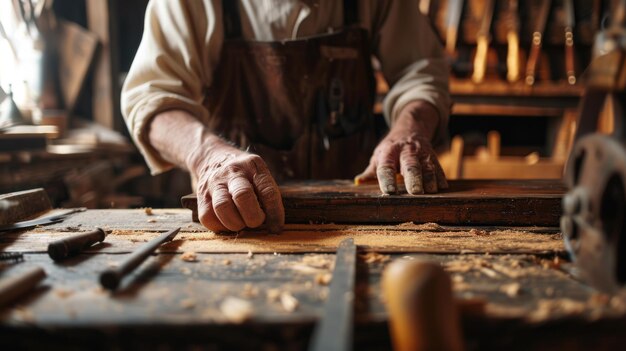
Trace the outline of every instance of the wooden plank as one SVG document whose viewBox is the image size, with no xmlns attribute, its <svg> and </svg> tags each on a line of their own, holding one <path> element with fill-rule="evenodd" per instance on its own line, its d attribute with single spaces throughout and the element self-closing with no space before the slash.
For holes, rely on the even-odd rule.
<svg viewBox="0 0 626 351">
<path fill-rule="evenodd" d="M 415 196 L 406 195 L 401 185 L 401 190 L 404 194 L 382 196 L 377 185 L 354 186 L 351 181 L 313 181 L 292 183 L 281 186 L 286 219 L 286 223 L 392 223 L 413 222 L 422 223 L 431 222 L 454 225 L 558 226 L 561 213 L 561 197 L 565 190 L 560 181 L 540 180 L 515 181 L 511 180 L 450 180 L 450 188 L 440 193 Z M 197 201 L 194 195 L 182 197 L 182 206 L 191 209 L 196 221 Z"/>
<path fill-rule="evenodd" d="M 114 130 L 120 131 L 124 129 L 120 108 L 120 98 L 121 88 L 119 82 L 119 56 L 117 52 L 118 45 L 117 0 L 87 0 L 86 4 L 88 24 L 89 29 L 98 37 L 101 47 L 96 57 L 94 75 L 93 98 L 93 118 L 97 123 Z"/>
<path fill-rule="evenodd" d="M 9 224 L 33 218 L 52 209 L 52 206 L 47 194 L 43 188 L 10 193 L 0 195 L 0 225 Z"/>
<path fill-rule="evenodd" d="M 317 283 L 317 275 L 329 273 L 334 259 L 332 255 L 237 255 L 198 254 L 197 262 L 185 262 L 177 255 L 158 255 L 148 261 L 126 281 L 119 292 L 111 295 L 98 287 L 97 272 L 124 258 L 119 255 L 82 255 L 61 264 L 55 264 L 44 255 L 30 254 L 25 262 L 2 273 L 8 277 L 36 265 L 44 267 L 49 277 L 40 288 L 0 312 L 0 345 L 4 349 L 39 349 L 54 346 L 76 349 L 89 348 L 97 345 L 103 348 L 189 348 L 200 345 L 221 349 L 255 349 L 262 345 L 274 345 L 273 349 L 304 349 L 313 324 L 320 316 L 328 287 Z M 441 263 L 453 277 L 455 297 L 462 308 L 464 336 L 468 345 L 475 349 L 534 349 L 547 343 L 556 349 L 563 349 L 559 345 L 572 345 L 572 330 L 576 331 L 575 341 L 589 347 L 588 341 L 612 340 L 611 344 L 599 344 L 593 349 L 618 349 L 625 336 L 620 332 L 626 325 L 624 310 L 601 301 L 593 291 L 549 263 L 534 256 L 436 255 L 403 255 L 399 256 L 360 257 L 363 273 L 357 276 L 356 305 L 355 349 L 390 349 L 385 311 L 380 292 L 380 277 L 386 263 L 394 259 L 426 259 Z M 232 323 L 221 311 L 220 305 L 229 296 L 249 301 L 253 307 L 251 320 L 243 324 Z M 271 290 L 291 293 L 300 303 L 294 312 L 285 311 L 279 299 L 271 299 Z M 515 295 L 502 288 L 518 283 L 521 289 Z M 463 308 L 477 303 L 485 304 L 482 310 Z"/>
</svg>

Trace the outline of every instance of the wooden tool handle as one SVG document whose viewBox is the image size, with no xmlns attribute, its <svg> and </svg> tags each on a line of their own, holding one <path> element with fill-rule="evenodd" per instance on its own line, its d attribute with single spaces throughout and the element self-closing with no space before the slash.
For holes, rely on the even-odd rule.
<svg viewBox="0 0 626 351">
<path fill-rule="evenodd" d="M 536 32 L 533 35 L 532 44 L 529 55 L 527 63 L 526 72 L 526 76 L 525 81 L 527 85 L 534 85 L 536 78 L 536 71 L 539 61 L 539 57 L 541 52 L 542 44 L 542 33 Z"/>
<path fill-rule="evenodd" d="M 511 83 L 517 82 L 520 76 L 519 41 L 519 37 L 516 31 L 509 31 L 507 34 L 507 41 L 508 45 L 507 56 L 507 80 Z"/>
<path fill-rule="evenodd" d="M 572 85 L 576 84 L 575 64 L 574 37 L 572 29 L 568 28 L 565 33 L 565 63 L 566 73 L 568 84 Z"/>
<path fill-rule="evenodd" d="M 450 278 L 439 264 L 425 261 L 397 260 L 389 265 L 385 270 L 383 275 L 382 286 L 388 312 L 393 344 L 396 351 L 435 350 L 464 350 L 462 335 L 457 308 L 452 295 Z"/>
<path fill-rule="evenodd" d="M 486 71 L 487 61 L 487 56 L 489 45 L 489 38 L 486 36 L 480 36 L 477 40 L 477 44 L 473 70 L 472 81 L 475 83 L 481 83 L 484 79 Z"/>
<path fill-rule="evenodd" d="M 24 295 L 36 286 L 46 277 L 45 271 L 40 267 L 34 267 L 18 275 L 6 278 L 0 281 L 0 307 Z"/>
</svg>

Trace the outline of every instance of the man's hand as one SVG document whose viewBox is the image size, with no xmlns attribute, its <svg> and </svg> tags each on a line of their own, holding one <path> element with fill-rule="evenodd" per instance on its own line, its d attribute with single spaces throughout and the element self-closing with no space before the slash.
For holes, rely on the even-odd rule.
<svg viewBox="0 0 626 351">
<path fill-rule="evenodd" d="M 284 225 L 284 209 L 279 189 L 262 158 L 237 149 L 223 142 L 213 142 L 208 151 L 199 150 L 200 157 L 195 155 L 196 160 L 192 164 L 192 168 L 198 179 L 197 193 L 198 199 L 198 211 L 200 222 L 209 229 L 216 232 L 229 231 L 238 231 L 246 228 L 256 228 L 265 223 L 271 232 L 280 232 Z"/>
<path fill-rule="evenodd" d="M 408 193 L 413 195 L 427 193 L 435 193 L 441 189 L 446 189 L 448 185 L 445 176 L 430 142 L 436 128 L 438 119 L 438 113 L 429 103 L 418 101 L 408 104 L 401 112 L 397 121 L 393 125 L 390 132 L 379 144 L 376 148 L 368 166 L 364 172 L 356 177 L 357 181 L 361 181 L 377 179 L 382 192 L 386 194 L 397 193 L 396 174 L 399 173 L 403 175 L 406 188 Z"/>
<path fill-rule="evenodd" d="M 185 111 L 181 110 L 170 110 L 161 113 L 154 117 L 149 126 L 148 134 L 151 147 L 158 150 L 160 157 L 169 162 L 189 170 L 198 182 L 197 189 L 199 219 L 204 226 L 213 231 L 238 231 L 246 227 L 255 228 L 265 223 L 271 232 L 280 232 L 284 224 L 284 210 L 279 189 L 263 160 L 258 156 L 237 149 L 206 129 L 202 123 Z"/>
</svg>

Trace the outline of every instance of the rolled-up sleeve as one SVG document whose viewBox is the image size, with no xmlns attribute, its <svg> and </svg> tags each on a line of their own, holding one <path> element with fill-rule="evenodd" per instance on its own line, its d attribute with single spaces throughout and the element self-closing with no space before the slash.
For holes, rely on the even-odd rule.
<svg viewBox="0 0 626 351">
<path fill-rule="evenodd" d="M 157 174 L 173 168 L 173 164 L 164 159 L 149 143 L 147 129 L 152 118 L 160 112 L 176 109 L 185 110 L 200 120 L 206 120 L 207 112 L 202 104 L 204 88 L 210 84 L 213 68 L 216 64 L 222 40 L 221 33 L 216 33 L 216 28 L 221 28 L 221 20 L 215 17 L 215 4 L 208 0 L 151 0 L 146 10 L 144 34 L 135 58 L 123 86 L 121 100 L 122 112 L 131 135 L 151 170 L 152 174 Z"/>
<path fill-rule="evenodd" d="M 379 24 L 375 30 L 375 53 L 381 63 L 382 71 L 391 88 L 383 103 L 384 115 L 390 125 L 395 121 L 403 107 L 408 103 L 415 100 L 421 100 L 426 101 L 433 105 L 439 113 L 440 119 L 434 142 L 441 141 L 447 134 L 447 125 L 451 103 L 448 86 L 449 82 L 449 68 L 445 58 L 443 48 L 426 17 L 419 11 L 419 1 L 409 0 L 388 0 L 385 5 L 378 9 Z"/>
</svg>

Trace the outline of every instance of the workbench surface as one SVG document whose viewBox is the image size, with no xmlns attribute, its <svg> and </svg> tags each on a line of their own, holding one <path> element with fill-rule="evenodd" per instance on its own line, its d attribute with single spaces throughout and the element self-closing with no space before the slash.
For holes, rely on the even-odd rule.
<svg viewBox="0 0 626 351">
<path fill-rule="evenodd" d="M 626 306 L 622 300 L 597 293 L 576 279 L 571 264 L 567 262 L 560 234 L 556 228 L 448 227 L 435 224 L 361 225 L 319 224 L 289 224 L 281 235 L 270 235 L 260 230 L 228 235 L 217 235 L 192 222 L 190 211 L 178 209 L 145 210 L 91 210 L 73 215 L 61 223 L 21 232 L 0 234 L 0 250 L 25 252 L 25 261 L 3 268 L 0 277 L 14 275 L 34 265 L 42 266 L 49 275 L 37 290 L 0 311 L 0 346 L 45 347 L 62 344 L 64 348 L 179 348 L 183 346 L 215 346 L 219 349 L 305 349 L 314 323 L 322 312 L 337 244 L 346 237 L 354 237 L 360 250 L 357 286 L 355 349 L 390 349 L 389 337 L 379 283 L 383 267 L 393 259 L 427 259 L 440 262 L 451 275 L 462 314 L 463 327 L 468 349 L 592 349 L 615 347 L 625 342 Z M 103 290 L 98 283 L 99 272 L 118 263 L 135 248 L 162 232 L 180 226 L 181 233 L 125 280 L 119 291 L 113 294 Z M 105 241 L 83 254 L 60 264 L 52 261 L 45 252 L 47 243 L 54 239 L 90 230 L 97 226 L 111 232 Z M 250 320 L 240 324 L 225 314 L 222 304 L 229 297 L 252 302 L 253 310 Z M 282 300 L 285 295 L 292 295 L 298 302 L 296 308 Z M 193 263 L 183 260 L 191 251 L 197 255 Z"/>
</svg>

